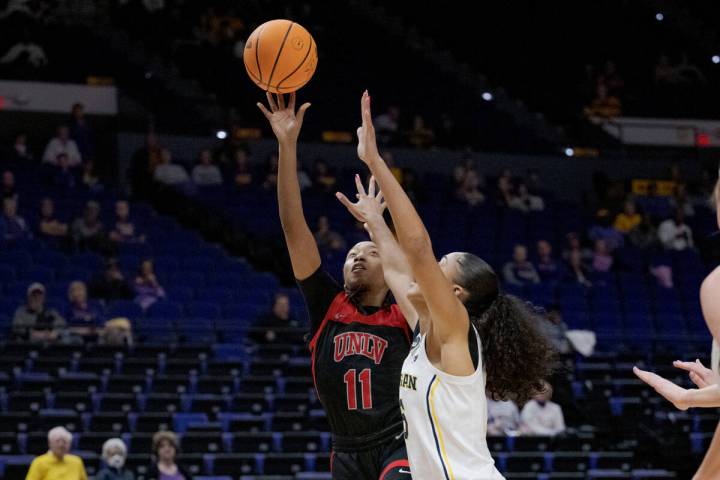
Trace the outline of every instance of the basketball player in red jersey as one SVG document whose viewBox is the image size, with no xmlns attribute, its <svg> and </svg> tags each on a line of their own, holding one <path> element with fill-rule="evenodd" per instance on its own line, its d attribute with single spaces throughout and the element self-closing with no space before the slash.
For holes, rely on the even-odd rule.
<svg viewBox="0 0 720 480">
<path fill-rule="evenodd" d="M 361 242 L 350 248 L 343 268 L 344 284 L 340 284 L 322 268 L 318 247 L 304 217 L 297 174 L 297 141 L 305 113 L 310 104 L 303 104 L 295 113 L 295 94 L 291 94 L 287 106 L 283 95 L 274 96 L 267 94 L 269 109 L 262 104 L 257 104 L 269 122 L 279 142 L 278 193 L 279 213 L 295 277 L 305 298 L 310 318 L 310 349 L 312 356 L 312 370 L 318 396 L 326 412 L 332 435 L 331 472 L 335 480 L 404 480 L 411 479 L 403 435 L 403 426 L 398 397 L 398 390 L 402 364 L 409 352 L 414 325 L 409 325 L 405 318 L 416 319 L 417 315 L 406 298 L 406 290 L 410 282 L 410 270 L 404 255 L 388 229 L 374 232 L 375 242 Z M 390 303 L 390 289 L 400 304 Z M 380 256 L 386 259 L 383 267 Z"/>
</svg>

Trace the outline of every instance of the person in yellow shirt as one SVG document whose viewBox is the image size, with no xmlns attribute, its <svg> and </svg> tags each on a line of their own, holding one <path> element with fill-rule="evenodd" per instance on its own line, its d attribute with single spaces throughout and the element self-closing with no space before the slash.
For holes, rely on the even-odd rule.
<svg viewBox="0 0 720 480">
<path fill-rule="evenodd" d="M 55 427 L 48 432 L 48 437 L 49 451 L 45 454 L 39 456 L 34 459 L 26 476 L 26 480 L 86 480 L 88 479 L 82 459 L 77 456 L 68 454 L 72 443 L 72 434 L 63 427 Z"/>
<path fill-rule="evenodd" d="M 628 234 L 632 229 L 639 225 L 642 221 L 642 216 L 637 212 L 635 204 L 632 200 L 627 200 L 625 203 L 623 212 L 617 215 L 614 224 L 614 229 L 624 234 Z"/>
</svg>

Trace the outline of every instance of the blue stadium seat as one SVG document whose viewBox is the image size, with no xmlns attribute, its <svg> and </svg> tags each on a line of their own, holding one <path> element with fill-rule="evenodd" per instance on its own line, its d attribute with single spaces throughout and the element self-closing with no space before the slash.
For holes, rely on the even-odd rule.
<svg viewBox="0 0 720 480">
<path fill-rule="evenodd" d="M 119 300 L 111 302 L 108 306 L 107 313 L 109 318 L 118 317 L 127 317 L 131 319 L 136 319 L 143 316 L 142 308 L 137 304 L 129 300 Z"/>
<path fill-rule="evenodd" d="M 186 305 L 185 309 L 189 317 L 203 318 L 213 320 L 221 317 L 220 307 L 214 303 L 202 301 L 203 302 L 198 301 L 192 302 Z"/>
<path fill-rule="evenodd" d="M 151 305 L 146 312 L 146 316 L 149 318 L 157 318 L 176 319 L 183 316 L 183 308 L 181 304 L 175 302 L 165 301 L 158 301 Z"/>
</svg>

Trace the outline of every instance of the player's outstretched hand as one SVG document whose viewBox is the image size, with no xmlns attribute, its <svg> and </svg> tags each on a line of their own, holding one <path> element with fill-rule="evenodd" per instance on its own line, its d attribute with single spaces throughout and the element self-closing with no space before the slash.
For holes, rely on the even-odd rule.
<svg viewBox="0 0 720 480">
<path fill-rule="evenodd" d="M 720 374 L 704 366 L 700 360 L 697 358 L 695 362 L 684 362 L 678 360 L 672 363 L 675 367 L 689 372 L 689 378 L 698 388 L 702 388 L 720 383 Z"/>
<path fill-rule="evenodd" d="M 296 115 L 295 108 L 296 95 L 295 92 L 291 93 L 287 107 L 285 101 L 284 94 L 277 94 L 273 96 L 270 92 L 266 92 L 268 103 L 270 110 L 260 102 L 256 103 L 258 107 L 270 123 L 272 129 L 280 144 L 296 144 L 303 122 L 305 112 L 312 105 L 309 103 L 304 103 L 298 110 Z"/>
<path fill-rule="evenodd" d="M 336 197 L 348 210 L 352 214 L 354 218 L 361 222 L 366 223 L 371 215 L 382 215 L 386 207 L 386 203 L 383 200 L 383 196 L 382 192 L 376 189 L 376 182 L 374 177 L 370 177 L 367 193 L 358 174 L 356 174 L 355 179 L 357 194 L 356 193 L 357 202 L 353 203 L 341 192 L 336 192 Z"/>
<path fill-rule="evenodd" d="M 361 98 L 361 111 L 362 125 L 357 129 L 358 143 L 358 149 L 357 147 L 358 156 L 363 162 L 367 164 L 380 158 L 377 146 L 376 136 L 371 114 L 370 95 L 366 89 Z"/>
<path fill-rule="evenodd" d="M 686 402 L 686 394 L 687 390 L 654 373 L 642 370 L 634 366 L 633 370 L 636 375 L 643 381 L 655 389 L 655 391 L 672 403 L 677 408 L 680 410 L 687 410 L 689 407 Z"/>
</svg>

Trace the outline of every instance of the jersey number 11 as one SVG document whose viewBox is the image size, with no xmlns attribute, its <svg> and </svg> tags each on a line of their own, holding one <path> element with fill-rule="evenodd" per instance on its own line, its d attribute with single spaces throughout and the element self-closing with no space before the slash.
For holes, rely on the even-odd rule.
<svg viewBox="0 0 720 480">
<path fill-rule="evenodd" d="M 356 376 L 358 377 L 361 385 L 362 409 L 367 410 L 373 408 L 371 382 L 371 369 L 366 368 L 357 375 L 356 374 L 356 369 L 351 369 L 346 372 L 343 378 L 346 385 L 347 401 L 348 410 L 357 410 L 358 406 L 356 387 L 357 383 Z"/>
</svg>

